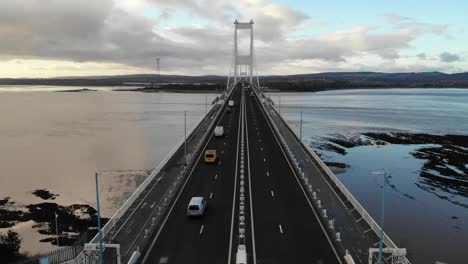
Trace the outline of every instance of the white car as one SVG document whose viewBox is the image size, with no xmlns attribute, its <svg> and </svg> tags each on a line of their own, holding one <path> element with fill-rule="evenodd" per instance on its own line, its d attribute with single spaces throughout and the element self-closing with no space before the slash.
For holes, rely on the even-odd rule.
<svg viewBox="0 0 468 264">
<path fill-rule="evenodd" d="M 234 100 L 229 100 L 228 102 L 228 106 L 231 107 L 235 106 L 234 105 Z"/>
<path fill-rule="evenodd" d="M 187 208 L 187 215 L 190 216 L 203 216 L 204 213 L 206 208 L 206 199 L 203 197 L 192 197 Z"/>
<path fill-rule="evenodd" d="M 214 133 L 216 137 L 220 137 L 224 135 L 224 130 L 223 126 L 216 126 L 214 132 Z"/>
</svg>

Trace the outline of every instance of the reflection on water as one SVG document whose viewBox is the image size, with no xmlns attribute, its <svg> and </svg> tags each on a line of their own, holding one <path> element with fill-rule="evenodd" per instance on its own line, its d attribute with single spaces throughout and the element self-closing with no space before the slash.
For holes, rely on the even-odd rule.
<svg viewBox="0 0 468 264">
<path fill-rule="evenodd" d="M 315 93 L 279 93 L 271 95 L 278 107 L 278 96 L 281 96 L 281 111 L 284 117 L 292 123 L 295 129 L 299 128 L 299 112 L 303 111 L 303 134 L 326 161 L 333 162 L 345 169 L 338 176 L 376 220 L 380 221 L 382 178 L 371 173 L 383 169 L 391 173 L 388 183 L 385 218 L 386 229 L 396 244 L 409 249 L 409 255 L 413 263 L 433 263 L 437 260 L 449 263 L 464 263 L 468 257 L 465 247 L 468 243 L 468 145 L 468 90 L 454 89 L 387 89 L 383 90 L 366 90 L 334 91 Z M 442 136 L 446 134 L 464 135 L 466 136 Z"/>
<path fill-rule="evenodd" d="M 84 204 L 95 206 L 94 172 L 98 170 L 147 170 L 155 167 L 184 135 L 184 111 L 187 111 L 187 129 L 196 124 L 205 113 L 205 96 L 210 103 L 216 95 L 212 94 L 188 94 L 121 92 L 94 92 L 72 93 L 36 92 L 4 92 L 0 91 L 0 184 L 0 199 L 8 197 L 19 206 L 39 203 L 44 201 L 32 193 L 37 189 L 46 189 L 57 195 L 53 202 L 61 205 Z M 103 216 L 110 217 L 124 199 L 145 178 L 139 173 L 120 173 L 108 175 L 103 175 L 101 183 Z M 48 247 L 37 247 L 38 252 Z M 28 236 L 25 240 L 38 240 Z"/>
</svg>

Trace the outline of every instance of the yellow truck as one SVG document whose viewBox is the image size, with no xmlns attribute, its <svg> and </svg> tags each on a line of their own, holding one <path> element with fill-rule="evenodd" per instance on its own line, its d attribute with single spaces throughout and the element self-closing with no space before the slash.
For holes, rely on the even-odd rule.
<svg viewBox="0 0 468 264">
<path fill-rule="evenodd" d="M 212 163 L 216 162 L 217 158 L 217 155 L 216 150 L 206 150 L 204 157 L 205 162 L 208 163 Z"/>
</svg>

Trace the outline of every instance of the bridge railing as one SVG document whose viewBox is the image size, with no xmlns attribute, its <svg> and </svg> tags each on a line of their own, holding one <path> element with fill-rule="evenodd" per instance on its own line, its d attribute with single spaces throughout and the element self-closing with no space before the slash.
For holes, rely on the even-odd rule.
<svg viewBox="0 0 468 264">
<path fill-rule="evenodd" d="M 126 260 L 137 247 L 141 249 L 147 246 L 152 234 L 156 231 L 167 216 L 169 207 L 173 205 L 174 201 L 180 192 L 188 177 L 190 170 L 196 163 L 200 154 L 204 147 L 204 144 L 209 138 L 213 132 L 218 120 L 222 114 L 222 113 L 227 103 L 226 100 L 223 105 L 218 105 L 213 109 L 214 113 L 208 114 L 204 119 L 209 119 L 207 127 L 204 131 L 202 136 L 191 153 L 190 157 L 187 161 L 187 166 L 184 167 L 173 180 L 162 196 L 161 200 L 157 203 L 153 212 L 148 218 L 145 224 L 140 227 L 142 232 L 139 233 L 133 243 L 128 246 L 122 247 L 122 259 Z M 232 89 L 222 96 L 229 98 L 233 91 Z"/>
<path fill-rule="evenodd" d="M 288 148 L 287 151 L 302 179 L 301 183 L 315 202 L 315 205 L 322 209 L 321 216 L 327 226 L 329 224 L 325 221 L 330 221 L 331 214 L 349 219 L 349 212 L 353 211 L 357 212 L 359 216 L 356 221 L 350 220 L 354 223 L 349 223 L 349 221 L 341 221 L 342 227 L 336 226 L 333 227 L 334 231 L 340 230 L 344 233 L 349 233 L 350 229 L 356 229 L 357 223 L 363 220 L 367 223 L 366 228 L 360 228 L 348 236 L 354 240 L 359 238 L 361 234 L 364 234 L 371 230 L 373 231 L 373 237 L 380 239 L 381 229 L 377 223 L 352 194 L 312 149 L 308 145 L 301 142 L 298 135 L 288 122 L 285 121 L 275 108 L 273 103 L 262 93 L 258 90 L 257 94 L 263 108 L 283 144 Z M 313 190 L 312 182 L 317 179 L 306 166 L 299 161 L 302 151 L 312 157 L 315 166 L 327 179 L 329 187 L 336 193 L 336 197 L 341 200 L 343 210 L 336 210 L 341 206 L 332 200 L 328 199 L 329 204 L 334 210 L 330 212 L 323 211 L 324 207 L 323 203 L 325 199 L 321 201 L 317 197 L 321 189 Z M 352 241 L 353 243 L 360 244 L 361 251 L 374 246 L 375 241 L 371 239 L 366 241 Z M 384 244 L 388 247 L 397 248 L 396 244 L 385 233 L 384 240 Z M 337 240 L 342 241 L 339 235 Z M 352 206 L 351 210 L 346 209 Z M 332 223 L 335 224 L 335 218 Z M 322 183 L 321 188 L 325 185 Z"/>
<path fill-rule="evenodd" d="M 158 165 L 144 181 L 140 185 L 124 203 L 113 215 L 102 229 L 102 236 L 104 237 L 113 229 L 120 219 L 132 205 L 135 201 L 161 171 L 164 166 L 169 160 L 177 151 L 184 143 L 184 139 L 181 139 L 174 147 L 165 157 L 164 159 L 160 161 Z M 201 117 L 200 121 L 190 128 L 187 134 L 191 135 L 200 124 L 204 120 Z M 91 243 L 98 243 L 98 234 L 91 241 Z"/>
<path fill-rule="evenodd" d="M 169 185 L 149 216 L 145 224 L 138 229 L 145 232 L 136 232 L 136 238 L 127 244 L 121 246 L 122 257 L 124 258 L 136 248 L 144 246 L 148 239 L 148 234 L 151 234 L 157 227 L 163 218 L 165 212 L 175 195 L 180 186 L 180 183 L 184 181 L 186 175 L 187 169 L 191 167 L 196 156 L 198 156 L 193 154 L 199 152 L 202 144 L 213 130 L 217 120 L 227 104 L 227 100 L 222 104 L 216 103 L 204 118 L 202 118 L 198 124 L 193 126 L 188 132 L 187 142 L 191 142 L 188 140 L 198 131 L 204 131 L 196 136 L 200 139 L 190 153 L 187 160 L 188 166 L 177 174 Z M 156 178 L 164 169 L 165 167 L 182 147 L 185 139 L 181 139 L 178 143 L 165 157 L 145 180 L 119 209 L 114 214 L 102 230 L 104 240 L 107 241 L 106 236 L 112 233 L 116 228 L 120 220 L 140 197 L 150 184 L 157 184 L 160 178 Z M 225 99 L 230 97 L 234 90 L 234 85 L 224 93 L 219 96 L 219 99 Z M 85 253 L 81 252 L 76 259 L 67 263 L 82 263 Z M 97 234 L 89 243 L 97 243 L 98 239 Z M 203 124 L 203 128 L 199 127 Z"/>
<path fill-rule="evenodd" d="M 317 162 L 321 169 L 331 180 L 338 188 L 342 194 L 346 197 L 346 202 L 350 202 L 354 208 L 361 216 L 365 220 L 369 226 L 380 239 L 381 229 L 378 224 L 365 209 L 347 188 L 329 168 L 316 153 L 308 144 L 302 144 L 302 145 L 314 159 Z M 295 131 L 287 121 L 283 119 L 283 118 L 274 106 L 270 102 L 270 109 L 275 112 L 278 117 L 280 117 L 289 130 L 296 135 L 298 141 L 300 141 L 299 137 Z M 385 232 L 384 242 L 387 247 L 392 247 L 397 248 L 396 244 L 390 239 Z"/>
</svg>

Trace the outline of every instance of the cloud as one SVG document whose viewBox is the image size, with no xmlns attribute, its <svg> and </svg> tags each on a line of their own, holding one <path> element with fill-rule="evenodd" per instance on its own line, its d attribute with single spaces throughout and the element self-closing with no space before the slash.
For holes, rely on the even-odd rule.
<svg viewBox="0 0 468 264">
<path fill-rule="evenodd" d="M 0 60 L 23 59 L 35 59 L 84 63 L 99 63 L 116 65 L 121 64 L 123 68 L 154 70 L 156 56 L 161 58 L 161 69 L 163 73 L 204 74 L 227 74 L 232 53 L 233 29 L 232 21 L 237 18 L 241 21 L 248 21 L 252 18 L 255 23 L 254 27 L 257 59 L 260 68 L 258 72 L 273 72 L 278 69 L 278 65 L 289 65 L 289 74 L 301 69 L 301 63 L 314 61 L 322 65 L 324 70 L 346 68 L 357 58 L 363 58 L 363 63 L 371 66 L 378 64 L 364 58 L 370 57 L 389 62 L 401 59 L 401 50 L 411 47 L 411 43 L 423 35 L 432 34 L 442 34 L 447 27 L 440 25 L 418 23 L 406 18 L 384 13 L 388 20 L 401 21 L 388 29 L 372 25 L 359 25 L 330 32 L 323 30 L 328 24 L 286 4 L 274 3 L 269 0 L 240 0 L 234 5 L 232 1 L 224 0 L 99 0 L 64 1 L 60 0 L 37 1 L 23 0 L 1 0 L 0 8 Z M 196 23 L 190 24 L 170 23 L 181 12 L 187 13 Z M 301 33 L 316 27 L 321 27 L 323 33 L 311 35 Z M 146 12 L 153 9 L 157 11 L 155 17 L 148 16 Z"/>
<path fill-rule="evenodd" d="M 441 62 L 450 63 L 458 61 L 462 61 L 462 59 L 459 55 L 452 53 L 446 52 L 444 52 L 439 55 L 439 58 Z"/>
</svg>

